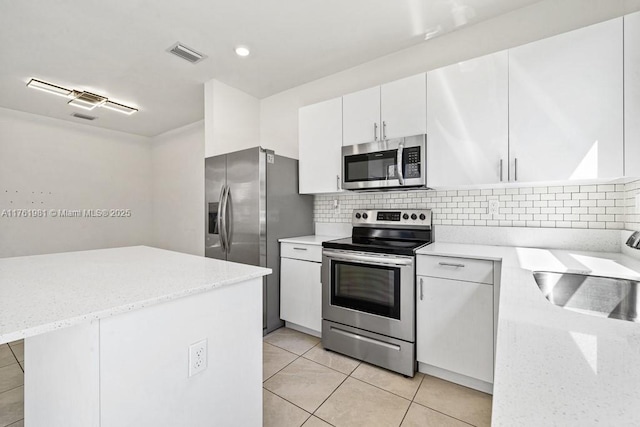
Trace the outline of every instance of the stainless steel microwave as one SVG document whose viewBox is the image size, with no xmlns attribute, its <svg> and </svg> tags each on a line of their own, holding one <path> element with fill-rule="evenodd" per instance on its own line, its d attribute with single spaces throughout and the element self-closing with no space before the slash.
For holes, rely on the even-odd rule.
<svg viewBox="0 0 640 427">
<path fill-rule="evenodd" d="M 426 134 L 342 147 L 342 157 L 343 189 L 354 190 L 385 189 L 408 187 L 424 187 L 426 183 Z"/>
</svg>

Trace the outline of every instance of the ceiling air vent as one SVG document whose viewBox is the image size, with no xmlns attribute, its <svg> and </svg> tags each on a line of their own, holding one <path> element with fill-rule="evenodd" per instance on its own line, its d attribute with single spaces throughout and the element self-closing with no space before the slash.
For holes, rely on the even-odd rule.
<svg viewBox="0 0 640 427">
<path fill-rule="evenodd" d="M 195 64 L 206 58 L 206 56 L 178 42 L 170 47 L 167 51 L 181 58 L 186 60 L 191 63 Z"/>
<path fill-rule="evenodd" d="M 79 113 L 72 113 L 71 116 L 82 119 L 92 121 L 97 119 L 98 117 L 87 115 Z"/>
</svg>

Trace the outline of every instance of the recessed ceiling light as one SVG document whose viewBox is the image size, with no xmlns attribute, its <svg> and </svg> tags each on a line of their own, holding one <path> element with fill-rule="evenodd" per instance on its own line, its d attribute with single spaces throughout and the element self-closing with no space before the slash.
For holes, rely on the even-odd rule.
<svg viewBox="0 0 640 427">
<path fill-rule="evenodd" d="M 245 46 L 238 46 L 237 48 L 236 46 L 235 52 L 238 56 L 242 57 L 246 57 L 249 56 L 250 52 L 249 48 Z"/>
<path fill-rule="evenodd" d="M 28 87 L 57 95 L 66 97 L 70 96 L 73 92 L 72 90 L 68 89 L 55 85 L 39 80 L 32 78 L 27 84 Z"/>
</svg>

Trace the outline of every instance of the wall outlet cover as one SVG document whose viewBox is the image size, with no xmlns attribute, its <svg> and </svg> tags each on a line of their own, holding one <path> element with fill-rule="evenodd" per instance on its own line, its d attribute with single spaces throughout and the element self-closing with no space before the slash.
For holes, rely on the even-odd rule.
<svg viewBox="0 0 640 427">
<path fill-rule="evenodd" d="M 207 366 L 207 361 L 208 357 L 207 352 L 207 339 L 195 343 L 189 346 L 189 377 L 193 376 L 205 370 Z"/>
</svg>

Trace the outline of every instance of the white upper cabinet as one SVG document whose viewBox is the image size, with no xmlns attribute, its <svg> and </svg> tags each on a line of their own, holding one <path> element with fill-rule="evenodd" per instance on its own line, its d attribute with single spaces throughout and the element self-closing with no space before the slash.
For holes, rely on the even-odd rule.
<svg viewBox="0 0 640 427">
<path fill-rule="evenodd" d="M 380 123 L 380 86 L 349 94 L 343 97 L 343 145 L 351 145 L 370 142 L 380 139 L 381 134 Z"/>
<path fill-rule="evenodd" d="M 299 113 L 299 193 L 304 194 L 333 193 L 341 191 L 342 105 L 342 98 L 336 98 L 330 100 L 300 108 Z"/>
<path fill-rule="evenodd" d="M 621 176 L 623 172 L 623 33 L 622 17 L 515 48 L 509 51 L 509 108 L 510 180 L 515 181 L 530 181 L 603 178 Z"/>
<path fill-rule="evenodd" d="M 387 139 L 426 133 L 426 79 L 425 72 L 417 75 L 402 79 L 379 86 L 346 95 L 343 98 L 343 146 L 377 141 L 383 139 Z"/>
<path fill-rule="evenodd" d="M 427 101 L 426 74 L 422 73 L 417 75 L 405 78 L 382 85 L 380 91 L 382 139 L 389 139 L 426 133 Z"/>
<path fill-rule="evenodd" d="M 625 144 L 625 176 L 640 176 L 640 120 L 637 119 L 640 117 L 640 12 L 624 16 L 624 72 Z"/>
<path fill-rule="evenodd" d="M 431 187 L 495 183 L 508 180 L 508 58 L 508 53 L 503 51 L 427 72 L 427 185 Z"/>
</svg>

